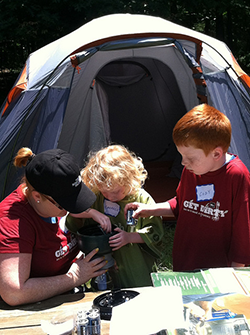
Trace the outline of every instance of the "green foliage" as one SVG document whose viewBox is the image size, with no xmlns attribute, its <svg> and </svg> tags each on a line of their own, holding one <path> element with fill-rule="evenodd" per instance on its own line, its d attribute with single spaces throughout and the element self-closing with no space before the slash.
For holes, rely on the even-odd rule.
<svg viewBox="0 0 250 335">
<path fill-rule="evenodd" d="M 165 233 L 165 237 L 168 243 L 168 246 L 166 252 L 166 256 L 165 260 L 157 264 L 157 269 L 155 270 L 162 271 L 173 270 L 172 259 L 172 253 L 174 236 L 175 230 L 176 222 L 163 222 L 163 225 Z"/>
</svg>

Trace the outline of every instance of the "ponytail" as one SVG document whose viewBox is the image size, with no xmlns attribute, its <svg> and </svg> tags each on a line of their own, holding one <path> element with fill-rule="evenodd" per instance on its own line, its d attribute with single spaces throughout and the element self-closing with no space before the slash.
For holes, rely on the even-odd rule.
<svg viewBox="0 0 250 335">
<path fill-rule="evenodd" d="M 19 167 L 25 167 L 30 159 L 32 159 L 32 158 L 34 155 L 31 149 L 27 148 L 28 147 L 24 147 L 20 149 L 19 150 L 15 158 L 14 159 L 14 166 Z"/>
</svg>

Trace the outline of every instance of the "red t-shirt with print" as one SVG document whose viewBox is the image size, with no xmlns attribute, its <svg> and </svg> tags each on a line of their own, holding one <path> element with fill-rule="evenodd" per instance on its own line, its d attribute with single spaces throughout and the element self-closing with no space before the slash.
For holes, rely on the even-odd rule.
<svg viewBox="0 0 250 335">
<path fill-rule="evenodd" d="M 190 271 L 203 268 L 226 267 L 231 266 L 232 261 L 245 264 L 250 264 L 250 180 L 249 171 L 237 156 L 218 170 L 201 175 L 196 175 L 184 168 L 179 185 L 177 189 L 177 196 L 169 201 L 171 208 L 177 219 L 177 223 L 174 240 L 173 253 L 173 265 L 174 271 Z"/>
<path fill-rule="evenodd" d="M 55 223 L 47 222 L 34 211 L 23 194 L 21 186 L 20 186 L 0 203 L 0 253 L 8 253 L 12 254 L 21 253 L 27 253 L 32 254 L 30 277 L 42 277 L 53 276 L 66 273 L 79 251 L 77 243 L 76 237 L 66 230 L 61 226 L 59 218 L 55 219 Z"/>
</svg>

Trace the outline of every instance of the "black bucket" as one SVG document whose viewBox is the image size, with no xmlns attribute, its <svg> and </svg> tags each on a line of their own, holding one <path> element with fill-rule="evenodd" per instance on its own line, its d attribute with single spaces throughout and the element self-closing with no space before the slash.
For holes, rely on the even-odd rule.
<svg viewBox="0 0 250 335">
<path fill-rule="evenodd" d="M 100 226 L 96 225 L 92 226 L 83 227 L 79 230 L 78 230 L 76 235 L 77 237 L 79 249 L 85 254 L 87 254 L 93 250 L 97 248 L 99 249 L 98 253 L 94 256 L 94 258 L 103 256 L 107 259 L 108 263 L 106 267 L 103 268 L 108 268 L 114 265 L 114 261 L 111 255 L 112 254 L 112 250 L 109 244 L 109 238 L 117 233 L 117 232 L 113 231 L 113 230 L 109 233 L 105 233 Z M 116 227 L 111 227 L 114 228 Z"/>
</svg>

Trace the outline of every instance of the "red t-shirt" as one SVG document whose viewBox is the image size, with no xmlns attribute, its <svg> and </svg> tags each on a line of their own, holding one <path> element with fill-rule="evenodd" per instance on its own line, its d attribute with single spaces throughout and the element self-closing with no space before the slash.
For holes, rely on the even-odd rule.
<svg viewBox="0 0 250 335">
<path fill-rule="evenodd" d="M 59 218 L 57 218 L 56 223 L 47 222 L 38 215 L 30 205 L 23 194 L 20 186 L 0 203 L 0 253 L 27 253 L 32 254 L 31 269 L 30 277 L 41 277 L 52 276 L 66 273 L 79 251 L 77 243 L 76 237 L 69 232 L 61 230 L 60 225 Z"/>
<path fill-rule="evenodd" d="M 179 185 L 177 189 L 177 196 L 169 201 L 171 207 L 177 219 L 177 223 L 174 241 L 173 254 L 173 263 L 174 271 L 191 271 L 196 269 L 231 266 L 232 261 L 245 264 L 250 264 L 250 211 L 249 207 L 250 189 L 250 179 L 249 172 L 245 166 L 238 157 L 236 157 L 216 171 L 210 172 L 200 176 L 189 171 L 184 168 Z"/>
</svg>

